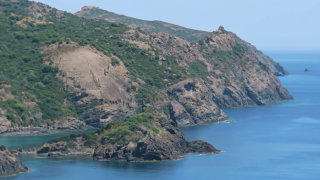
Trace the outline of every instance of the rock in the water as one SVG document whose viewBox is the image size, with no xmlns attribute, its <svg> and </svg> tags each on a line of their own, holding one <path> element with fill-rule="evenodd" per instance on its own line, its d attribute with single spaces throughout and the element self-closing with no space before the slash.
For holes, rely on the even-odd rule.
<svg viewBox="0 0 320 180">
<path fill-rule="evenodd" d="M 90 134 L 74 135 L 60 139 L 55 140 L 48 143 L 43 146 L 38 150 L 38 154 L 43 154 L 50 157 L 69 156 L 78 156 L 82 155 L 91 157 L 96 160 L 117 161 L 153 161 L 178 159 L 188 153 L 220 153 L 213 146 L 208 143 L 201 141 L 188 142 L 180 130 L 176 128 L 175 123 L 168 119 L 147 113 L 141 113 L 130 118 L 111 124 L 105 128 L 103 128 L 96 132 Z"/>
<path fill-rule="evenodd" d="M 206 142 L 204 142 L 200 140 L 195 140 L 197 141 L 192 141 L 188 143 L 189 152 L 192 153 L 199 153 L 203 154 L 212 153 L 222 153 L 220 152 L 222 151 L 218 150 L 210 144 Z"/>
<path fill-rule="evenodd" d="M 28 168 L 14 155 L 4 146 L 0 146 L 0 176 L 10 176 L 15 175 L 21 173 L 27 172 L 28 170 Z"/>
</svg>

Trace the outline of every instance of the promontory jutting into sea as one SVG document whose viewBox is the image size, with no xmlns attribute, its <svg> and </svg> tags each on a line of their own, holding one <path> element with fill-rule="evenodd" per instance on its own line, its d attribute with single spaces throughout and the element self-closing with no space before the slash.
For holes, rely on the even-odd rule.
<svg viewBox="0 0 320 180">
<path fill-rule="evenodd" d="M 278 174 L 269 173 L 279 159 L 284 158 L 280 152 L 286 152 L 291 155 L 298 152 L 288 151 L 279 147 L 287 146 L 297 149 L 287 140 L 277 145 L 277 140 L 273 139 L 278 132 L 287 131 L 283 123 L 300 116 L 304 108 L 299 102 L 310 97 L 302 97 L 297 89 L 301 88 L 293 78 L 305 78 L 305 84 L 310 76 L 318 77 L 316 70 L 320 65 L 315 63 L 310 70 L 306 71 L 307 64 L 290 64 L 285 57 L 291 58 L 290 54 L 271 55 L 280 59 L 281 65 L 249 43 L 241 39 L 229 29 L 222 26 L 212 32 L 191 29 L 161 21 L 147 21 L 113 13 L 94 6 L 86 6 L 74 14 L 56 9 L 41 3 L 24 0 L 0 0 L 0 164 L 0 176 L 12 179 L 63 179 L 70 178 L 83 179 L 109 177 L 113 179 L 141 179 L 145 178 L 166 179 L 210 179 L 215 176 L 221 179 L 233 179 L 237 177 L 241 179 L 264 179 L 272 177 L 279 178 Z M 285 171 L 282 179 L 294 178 L 289 171 Z M 258 164 L 269 160 L 274 162 L 263 168 Z M 313 132 L 312 128 L 308 126 L 302 134 L 309 138 L 307 131 Z M 289 129 L 284 138 L 296 138 Z M 304 119 L 293 121 L 305 125 Z M 315 83 L 315 91 L 319 92 L 319 84 Z M 274 144 L 274 148 L 279 148 L 276 152 L 268 143 Z M 300 109 L 287 109 L 290 105 Z M 247 165 L 242 163 L 241 158 L 246 159 Z M 318 54 L 313 54 L 309 56 L 316 59 Z M 270 170 L 258 175 L 264 169 Z M 296 68 L 302 66 L 301 73 Z M 295 125 L 292 129 L 299 131 Z M 251 143 L 259 138 L 259 142 Z M 312 123 L 316 126 L 320 123 Z"/>
</svg>

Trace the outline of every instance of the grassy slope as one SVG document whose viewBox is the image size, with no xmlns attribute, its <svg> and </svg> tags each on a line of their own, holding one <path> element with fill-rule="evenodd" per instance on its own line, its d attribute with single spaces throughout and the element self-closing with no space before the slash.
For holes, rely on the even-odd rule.
<svg viewBox="0 0 320 180">
<path fill-rule="evenodd" d="M 123 23 L 130 26 L 134 25 L 135 26 L 147 28 L 150 32 L 166 32 L 186 40 L 195 42 L 205 37 L 209 34 L 209 32 L 191 29 L 172 24 L 160 21 L 150 21 L 138 19 L 122 15 L 120 15 L 107 11 L 96 8 L 95 9 L 91 9 L 88 13 L 84 14 L 83 17 L 91 19 L 96 19 L 94 18 L 103 19 L 112 19 L 113 21 L 114 22 Z"/>
</svg>

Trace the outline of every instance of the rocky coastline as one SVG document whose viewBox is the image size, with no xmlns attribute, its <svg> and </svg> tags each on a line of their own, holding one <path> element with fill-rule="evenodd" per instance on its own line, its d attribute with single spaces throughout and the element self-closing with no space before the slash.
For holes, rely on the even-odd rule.
<svg viewBox="0 0 320 180">
<path fill-rule="evenodd" d="M 35 152 L 39 155 L 50 157 L 61 157 L 78 156 L 89 157 L 95 160 L 110 161 L 152 161 L 171 160 L 178 159 L 189 153 L 199 153 L 203 154 L 212 153 L 220 153 L 221 151 L 216 149 L 208 143 L 199 140 L 190 142 L 185 139 L 183 134 L 175 125 L 173 121 L 164 118 L 160 116 L 155 116 L 150 113 L 143 113 L 127 119 L 123 121 L 135 121 L 135 123 L 131 126 L 122 130 L 118 128 L 119 124 L 113 123 L 93 133 L 81 134 L 72 135 L 51 141 L 45 144 Z M 116 122 L 120 124 L 124 122 Z M 123 131 L 127 133 L 118 132 Z"/>
<path fill-rule="evenodd" d="M 78 110 L 72 115 L 62 116 L 56 119 L 49 119 L 46 124 L 39 109 L 39 103 L 25 97 L 20 97 L 21 102 L 12 107 L 8 108 L 9 104 L 0 108 L 0 134 L 13 135 L 29 135 L 46 134 L 59 131 L 81 130 L 91 126 L 98 128 L 131 116 L 144 109 L 153 108 L 175 122 L 179 126 L 189 126 L 219 122 L 228 119 L 222 108 L 233 108 L 266 105 L 292 99 L 291 95 L 281 84 L 277 77 L 288 74 L 283 67 L 232 32 L 226 30 L 221 26 L 218 30 L 208 33 L 197 42 L 190 42 L 167 32 L 150 32 L 146 30 L 134 28 L 129 28 L 118 35 L 121 40 L 118 44 L 128 45 L 135 48 L 127 58 L 142 54 L 141 58 L 150 59 L 142 64 L 133 64 L 137 61 L 127 63 L 125 58 L 115 52 L 110 54 L 104 49 L 100 49 L 92 45 L 83 45 L 74 41 L 55 43 L 40 48 L 43 55 L 48 59 L 47 63 L 57 70 L 57 75 L 66 94 L 72 98 L 64 100 Z M 25 1 L 28 6 L 26 16 L 36 18 L 44 17 L 51 13 L 52 18 L 69 17 L 80 19 L 79 17 L 57 10 L 43 4 Z M 20 100 L 11 91 L 12 87 L 8 85 L 0 86 L 0 99 L 10 104 L 13 100 Z M 158 74 L 140 72 L 141 75 L 137 76 L 137 72 L 144 66 L 148 66 L 146 71 L 151 68 L 155 70 L 162 69 Z M 19 111 L 11 108 L 24 109 L 26 115 L 20 118 Z M 84 8 L 85 13 L 76 13 L 79 15 L 89 13 L 96 8 Z M 99 19 L 100 16 L 90 16 L 90 19 Z M 151 59 L 157 63 L 149 64 Z M 164 76 L 156 80 L 160 74 Z M 158 82 L 164 84 L 155 86 Z M 35 109 L 40 112 L 30 112 Z"/>
<path fill-rule="evenodd" d="M 93 129 L 95 129 L 95 127 L 89 126 L 87 125 L 83 122 L 77 123 L 79 122 L 74 122 L 70 123 L 64 123 L 64 125 L 52 126 L 45 125 L 41 126 L 31 126 L 25 127 L 13 126 L 7 127 L 3 129 L 0 132 L 0 137 L 3 136 L 30 136 L 47 135 L 60 133 L 65 132 L 74 132 L 85 131 Z M 0 124 L 1 126 L 1 121 Z"/>
<path fill-rule="evenodd" d="M 290 100 L 294 97 L 283 87 L 277 76 L 282 76 L 287 74 L 283 67 L 232 32 L 226 30 L 221 25 L 217 31 L 204 33 L 204 36 L 197 41 L 188 41 L 171 33 L 158 31 L 152 32 L 138 28 L 131 28 L 121 24 L 98 21 L 93 17 L 86 19 L 68 13 L 54 9 L 44 4 L 24 0 L 20 2 L 15 1 L 1 2 L 0 13 L 12 32 L 9 36 L 17 40 L 15 46 L 24 43 L 30 48 L 25 58 L 17 57 L 10 52 L 24 52 L 20 46 L 8 50 L 8 56 L 15 59 L 3 64 L 5 68 L 15 67 L 11 62 L 24 63 L 30 69 L 15 69 L 17 75 L 23 73 L 27 78 L 16 78 L 14 82 L 10 73 L 5 74 L 7 79 L 0 87 L 0 135 L 33 135 L 46 134 L 64 131 L 82 131 L 91 127 L 98 128 L 95 132 L 68 135 L 48 142 L 32 153 L 47 157 L 86 157 L 102 161 L 155 161 L 179 159 L 189 153 L 221 153 L 209 143 L 200 140 L 188 141 L 178 127 L 223 122 L 228 118 L 222 109 L 265 105 Z M 13 174 L 27 171 L 26 167 L 5 148 L 1 147 L 0 152 L 1 163 L 4 163 L 3 174 Z M 86 15 L 96 8 L 85 8 Z M 28 83 L 24 90 L 17 85 Z M 41 108 L 48 103 L 52 103 L 47 107 Z M 37 68 L 37 72 L 29 70 Z M 31 31 L 33 36 L 29 37 Z M 36 27 L 41 24 L 41 28 Z"/>
<path fill-rule="evenodd" d="M 4 146 L 0 146 L 0 177 L 14 176 L 15 175 L 27 172 L 28 170 L 28 168 L 19 160 L 17 156 L 13 154 Z"/>
</svg>

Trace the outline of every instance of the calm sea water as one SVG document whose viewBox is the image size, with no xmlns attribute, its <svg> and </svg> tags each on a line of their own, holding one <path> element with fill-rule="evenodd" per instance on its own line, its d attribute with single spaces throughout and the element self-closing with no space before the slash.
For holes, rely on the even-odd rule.
<svg viewBox="0 0 320 180">
<path fill-rule="evenodd" d="M 281 78 L 283 84 L 295 98 L 293 101 L 262 107 L 225 110 L 234 123 L 228 124 L 216 124 L 186 128 L 182 129 L 189 140 L 201 139 L 211 143 L 225 152 L 218 155 L 190 155 L 181 160 L 153 163 L 98 162 L 86 160 L 65 159 L 61 160 L 31 157 L 22 157 L 23 162 L 31 169 L 30 173 L 17 176 L 8 179 L 53 179 L 57 180 L 64 179 L 128 179 L 132 180 L 137 179 L 194 179 L 243 180 L 287 179 L 312 180 L 320 179 L 320 53 L 269 53 L 269 55 L 277 60 L 290 72 L 289 76 Z M 53 137 L 47 136 L 45 137 L 0 137 L 0 143 L 12 147 L 22 144 L 28 146 L 34 144 L 38 145 Z M 310 69 L 308 73 L 303 72 L 306 67 Z"/>
</svg>

